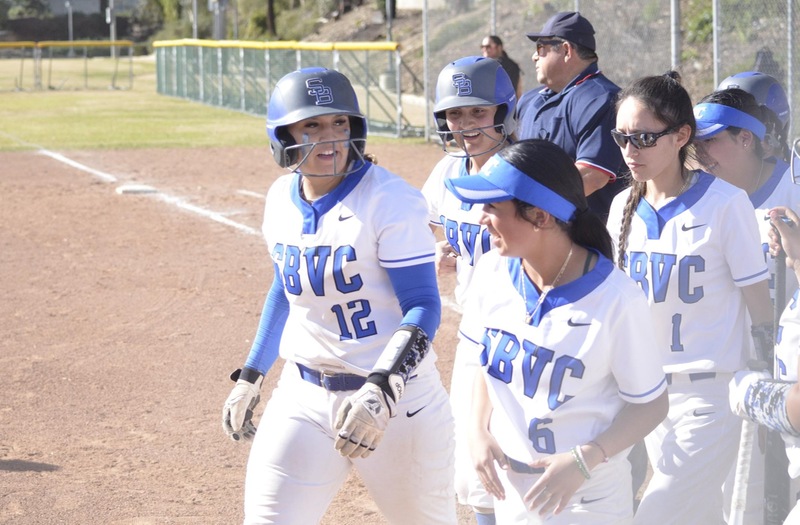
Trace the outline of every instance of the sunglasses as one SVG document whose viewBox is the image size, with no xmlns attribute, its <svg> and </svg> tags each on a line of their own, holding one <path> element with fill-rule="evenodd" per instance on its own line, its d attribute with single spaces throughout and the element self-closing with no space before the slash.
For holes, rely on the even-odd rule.
<svg viewBox="0 0 800 525">
<path fill-rule="evenodd" d="M 620 148 L 624 148 L 629 142 L 637 149 L 648 148 L 655 146 L 659 138 L 674 132 L 678 128 L 675 126 L 658 133 L 646 132 L 641 132 L 629 134 L 625 134 L 615 129 L 610 132 L 615 142 Z"/>
<path fill-rule="evenodd" d="M 564 40 L 536 40 L 536 53 L 541 54 L 542 49 L 546 46 L 551 46 L 564 44 Z"/>
</svg>

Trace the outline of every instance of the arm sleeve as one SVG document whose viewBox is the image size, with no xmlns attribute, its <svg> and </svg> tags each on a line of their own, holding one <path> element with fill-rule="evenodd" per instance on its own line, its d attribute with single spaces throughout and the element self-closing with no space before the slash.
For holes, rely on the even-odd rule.
<svg viewBox="0 0 800 525">
<path fill-rule="evenodd" d="M 403 315 L 401 325 L 412 325 L 421 328 L 428 336 L 432 340 L 439 325 L 441 316 L 441 303 L 435 273 L 435 264 L 431 262 L 411 266 L 395 268 L 386 268 L 389 277 L 400 305 Z"/>
<path fill-rule="evenodd" d="M 279 268 L 275 267 L 273 283 L 267 295 L 262 312 L 258 328 L 245 367 L 257 370 L 263 374 L 267 373 L 276 360 L 279 354 L 279 345 L 281 337 L 289 312 L 289 303 L 284 291 L 283 282 L 280 276 Z"/>
</svg>

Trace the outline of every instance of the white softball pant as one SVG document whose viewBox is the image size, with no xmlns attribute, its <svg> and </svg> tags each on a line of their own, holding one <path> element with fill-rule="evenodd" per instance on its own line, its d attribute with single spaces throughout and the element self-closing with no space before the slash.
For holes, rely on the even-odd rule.
<svg viewBox="0 0 800 525">
<path fill-rule="evenodd" d="M 296 365 L 287 361 L 278 384 L 261 417 L 248 460 L 244 500 L 245 524 L 309 525 L 319 522 L 353 467 L 357 469 L 361 479 L 385 518 L 392 524 L 434 524 L 453 525 L 457 523 L 453 482 L 453 420 L 447 394 L 435 366 L 422 366 L 419 375 L 410 381 L 398 406 L 398 415 L 390 421 L 387 429 L 375 452 L 365 459 L 345 459 L 334 448 L 334 423 L 339 405 L 353 391 L 332 392 L 301 379 Z"/>
</svg>

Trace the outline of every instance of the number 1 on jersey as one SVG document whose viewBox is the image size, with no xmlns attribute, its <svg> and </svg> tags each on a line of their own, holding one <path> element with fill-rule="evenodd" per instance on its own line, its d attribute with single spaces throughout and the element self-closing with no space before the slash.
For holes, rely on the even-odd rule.
<svg viewBox="0 0 800 525">
<path fill-rule="evenodd" d="M 680 327 L 682 319 L 682 314 L 674 314 L 672 317 L 672 333 L 671 352 L 683 352 L 684 348 L 680 340 Z"/>
</svg>

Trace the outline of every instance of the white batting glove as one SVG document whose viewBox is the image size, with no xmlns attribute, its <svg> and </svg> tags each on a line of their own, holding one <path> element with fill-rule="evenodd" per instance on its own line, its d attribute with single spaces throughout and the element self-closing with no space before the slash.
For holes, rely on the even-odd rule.
<svg viewBox="0 0 800 525">
<path fill-rule="evenodd" d="M 259 374 L 253 379 L 252 374 L 245 374 L 246 378 L 239 378 L 239 370 L 232 374 L 231 378 L 236 378 L 236 384 L 229 395 L 223 407 L 222 420 L 223 429 L 233 441 L 252 440 L 255 435 L 256 428 L 252 421 L 253 411 L 260 400 L 260 389 L 264 376 Z M 247 380 L 251 378 L 254 382 Z"/>
<path fill-rule="evenodd" d="M 748 398 L 748 392 L 752 386 L 760 380 L 770 378 L 770 375 L 765 371 L 742 370 L 736 373 L 729 383 L 729 404 L 732 412 L 738 416 L 745 419 L 750 419 L 745 406 L 746 401 Z"/>
<path fill-rule="evenodd" d="M 339 431 L 335 443 L 335 449 L 339 451 L 342 456 L 353 458 L 366 458 L 374 451 L 381 439 L 387 426 L 391 414 L 395 413 L 395 401 L 384 392 L 377 384 L 367 383 L 356 392 L 346 398 L 338 412 L 334 428 Z"/>
</svg>

